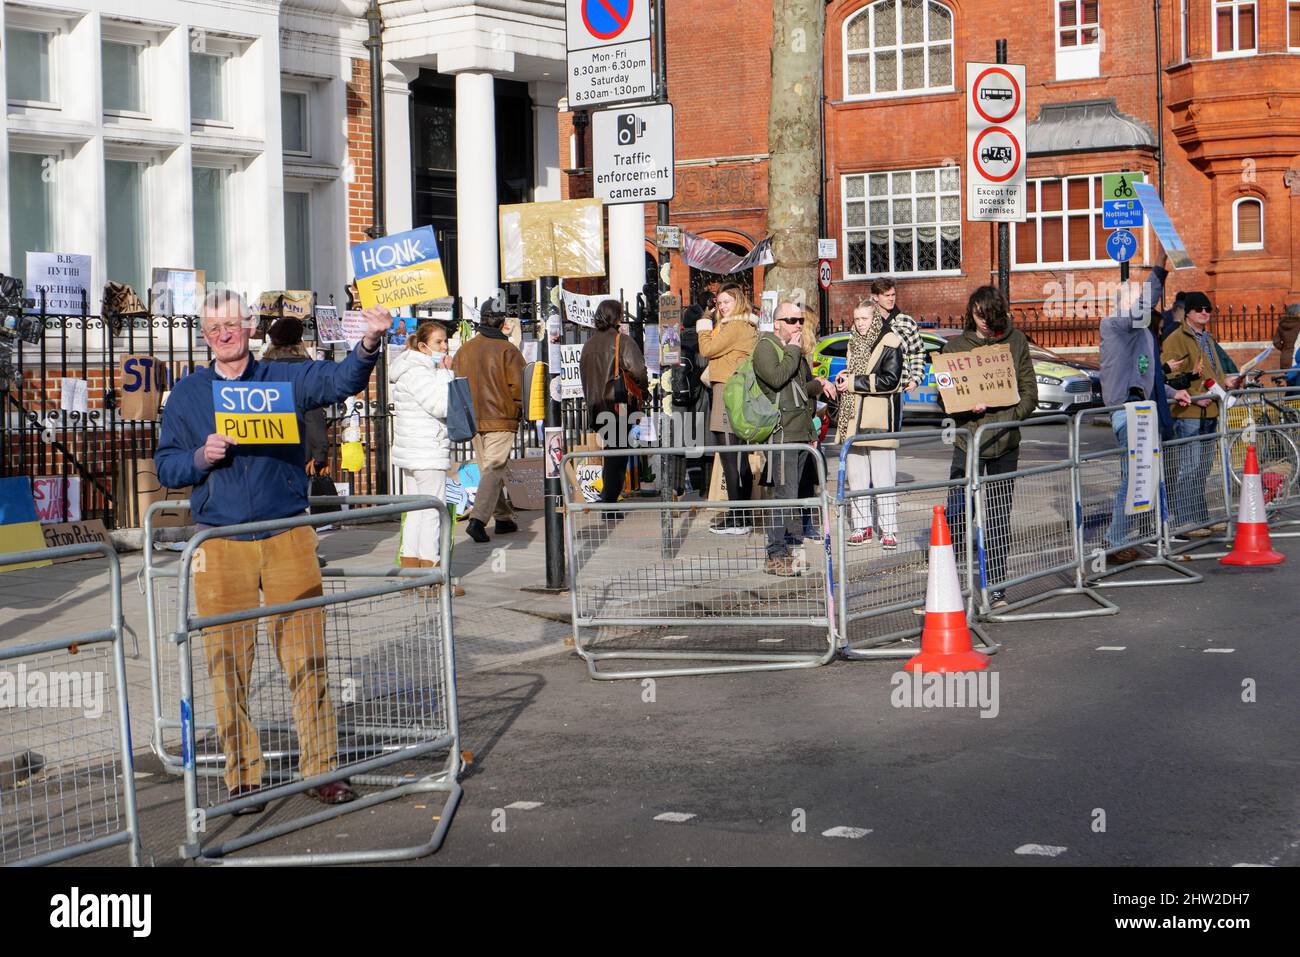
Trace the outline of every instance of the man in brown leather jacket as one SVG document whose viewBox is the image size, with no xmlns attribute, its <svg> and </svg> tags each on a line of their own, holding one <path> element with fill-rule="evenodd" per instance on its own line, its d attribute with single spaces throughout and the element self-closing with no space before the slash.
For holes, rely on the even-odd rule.
<svg viewBox="0 0 1300 957">
<path fill-rule="evenodd" d="M 522 415 L 522 394 L 525 363 L 521 352 L 502 331 L 506 315 L 484 307 L 480 316 L 478 333 L 460 348 L 453 359 L 452 368 L 456 375 L 468 379 L 478 430 L 472 444 L 480 475 L 476 497 L 467 522 L 467 533 L 475 542 L 485 543 L 489 541 L 485 525 L 487 517 L 495 516 L 494 530 L 498 535 L 517 531 L 513 510 L 504 492 L 506 469 Z"/>
</svg>

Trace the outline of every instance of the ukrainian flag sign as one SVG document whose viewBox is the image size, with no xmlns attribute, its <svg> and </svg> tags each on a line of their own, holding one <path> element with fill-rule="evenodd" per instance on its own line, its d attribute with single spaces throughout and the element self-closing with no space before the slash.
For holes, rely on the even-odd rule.
<svg viewBox="0 0 1300 957">
<path fill-rule="evenodd" d="M 240 444 L 296 444 L 300 442 L 298 420 L 291 382 L 233 382 L 213 381 L 213 394 L 216 425 L 215 432 L 233 438 Z"/>
<path fill-rule="evenodd" d="M 30 479 L 26 477 L 0 478 L 0 555 L 44 549 L 46 542 L 38 517 Z M 0 565 L 0 572 L 5 572 L 50 565 L 49 559 L 18 565 Z"/>
<path fill-rule="evenodd" d="M 424 227 L 356 245 L 351 248 L 352 262 L 362 308 L 377 306 L 393 308 L 448 296 L 448 291 L 432 227 Z"/>
</svg>

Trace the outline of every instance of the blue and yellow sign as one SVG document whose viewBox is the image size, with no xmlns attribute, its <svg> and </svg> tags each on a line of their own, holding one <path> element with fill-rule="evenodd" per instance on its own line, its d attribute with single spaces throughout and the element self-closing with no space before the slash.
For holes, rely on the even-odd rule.
<svg viewBox="0 0 1300 957">
<path fill-rule="evenodd" d="M 449 296 L 432 226 L 424 227 L 356 245 L 350 249 L 362 309 L 378 305 L 389 309 Z"/>
<path fill-rule="evenodd" d="M 36 510 L 31 481 L 28 477 L 0 477 L 0 555 L 45 549 L 46 543 Z M 0 573 L 49 565 L 48 559 L 22 564 L 0 565 Z"/>
<path fill-rule="evenodd" d="M 239 444 L 296 444 L 300 442 L 297 413 L 294 400 L 292 382 L 232 382 L 214 381 L 213 388 L 216 433 L 234 438 Z"/>
</svg>

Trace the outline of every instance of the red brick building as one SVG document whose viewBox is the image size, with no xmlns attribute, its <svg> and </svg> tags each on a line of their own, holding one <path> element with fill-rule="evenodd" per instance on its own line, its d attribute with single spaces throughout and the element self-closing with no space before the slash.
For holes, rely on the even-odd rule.
<svg viewBox="0 0 1300 957">
<path fill-rule="evenodd" d="M 1158 184 L 1197 268 L 1173 274 L 1170 290 L 1205 289 L 1222 309 L 1299 303 L 1300 198 L 1300 3 L 1295 0 L 1161 0 L 1158 54 L 1154 2 L 1141 0 L 830 0 L 825 7 L 824 92 L 826 232 L 841 246 L 830 294 L 831 318 L 837 325 L 878 274 L 898 277 L 902 304 L 925 315 L 959 313 L 971 289 L 996 277 L 994 226 L 965 221 L 965 62 L 995 60 L 995 41 L 1007 38 L 1010 62 L 1027 65 L 1029 219 L 1013 226 L 1012 304 L 1068 316 L 1089 316 L 1098 284 L 1117 281 L 1119 271 L 1105 256 L 1099 177 L 1108 172 L 1139 171 Z M 772 19 L 770 0 L 741 0 L 725 4 L 675 0 L 667 5 L 669 93 L 676 112 L 677 190 L 671 221 L 695 232 L 746 250 L 766 234 L 767 110 Z M 578 167 L 571 113 L 560 114 L 565 195 L 586 195 L 590 185 Z M 1150 261 L 1158 241 L 1143 229 L 1135 268 Z M 689 288 L 687 270 L 674 262 L 673 287 Z M 647 233 L 652 233 L 654 207 L 647 208 Z M 1262 328 L 1246 338 L 1269 338 Z"/>
</svg>

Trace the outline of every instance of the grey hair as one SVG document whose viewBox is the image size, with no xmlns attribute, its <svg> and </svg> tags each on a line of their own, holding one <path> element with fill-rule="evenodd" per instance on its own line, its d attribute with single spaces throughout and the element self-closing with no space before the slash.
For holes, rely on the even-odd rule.
<svg viewBox="0 0 1300 957">
<path fill-rule="evenodd" d="M 252 313 L 244 296 L 236 290 L 225 288 L 219 288 L 210 292 L 205 296 L 202 307 L 202 315 L 205 316 L 222 310 L 227 304 L 232 302 L 236 304 L 241 318 L 246 319 L 250 318 Z"/>
</svg>

